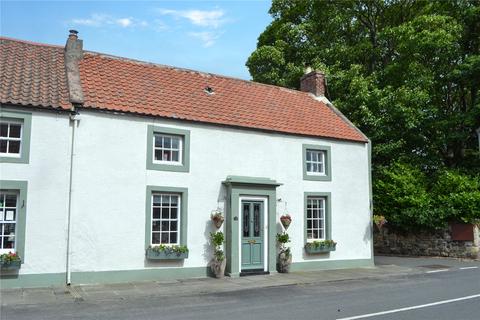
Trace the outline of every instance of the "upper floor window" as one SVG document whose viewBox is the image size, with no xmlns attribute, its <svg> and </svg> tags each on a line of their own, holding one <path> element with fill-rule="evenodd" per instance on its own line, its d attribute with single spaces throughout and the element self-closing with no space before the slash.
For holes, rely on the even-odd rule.
<svg viewBox="0 0 480 320">
<path fill-rule="evenodd" d="M 12 111 L 2 108 L 0 111 L 0 162 L 17 163 L 29 163 L 31 122 L 31 114 L 28 113 Z"/>
<path fill-rule="evenodd" d="M 172 128 L 152 126 L 148 126 L 147 143 L 147 169 L 152 170 L 187 172 L 189 171 L 189 161 L 190 131 Z"/>
<path fill-rule="evenodd" d="M 181 165 L 183 140 L 181 136 L 177 136 L 161 134 L 154 134 L 154 161 L 163 162 Z"/>
<path fill-rule="evenodd" d="M 327 146 L 313 145 L 309 145 L 303 144 L 303 176 L 304 180 L 310 180 L 331 181 L 331 148 Z"/>
<path fill-rule="evenodd" d="M 17 122 L 0 121 L 0 155 L 5 156 L 20 157 L 22 130 L 22 124 Z"/>
<path fill-rule="evenodd" d="M 324 151 L 316 150 L 311 150 L 307 149 L 306 154 L 306 166 L 307 174 L 321 175 L 325 175 L 325 153 Z"/>
</svg>

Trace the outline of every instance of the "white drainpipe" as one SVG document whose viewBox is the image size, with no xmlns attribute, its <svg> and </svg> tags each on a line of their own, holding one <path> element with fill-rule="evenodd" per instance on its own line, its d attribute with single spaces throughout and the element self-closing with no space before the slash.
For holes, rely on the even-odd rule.
<svg viewBox="0 0 480 320">
<path fill-rule="evenodd" d="M 72 207 L 72 192 L 73 170 L 73 163 L 75 152 L 75 130 L 80 120 L 79 114 L 74 111 L 70 116 L 70 122 L 72 126 L 71 146 L 70 151 L 70 158 L 69 181 L 68 209 L 67 218 L 67 232 L 66 255 L 66 284 L 69 285 L 71 284 L 71 231 L 72 221 L 71 217 Z"/>
</svg>

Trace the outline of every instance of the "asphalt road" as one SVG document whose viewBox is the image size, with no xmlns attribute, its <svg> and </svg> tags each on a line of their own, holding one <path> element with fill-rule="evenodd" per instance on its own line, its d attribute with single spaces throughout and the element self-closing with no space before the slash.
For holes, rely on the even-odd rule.
<svg viewBox="0 0 480 320">
<path fill-rule="evenodd" d="M 84 302 L 10 306 L 2 307 L 2 320 L 41 319 L 53 320 L 58 319 L 133 319 L 137 320 L 150 319 L 249 319 L 352 319 L 372 319 L 376 320 L 395 319 L 476 320 L 480 318 L 480 262 L 461 267 L 462 263 L 447 270 L 431 264 L 423 274 L 376 279 L 331 282 L 318 285 L 288 286 L 231 292 L 227 293 L 165 298 L 154 297 L 119 301 Z"/>
</svg>

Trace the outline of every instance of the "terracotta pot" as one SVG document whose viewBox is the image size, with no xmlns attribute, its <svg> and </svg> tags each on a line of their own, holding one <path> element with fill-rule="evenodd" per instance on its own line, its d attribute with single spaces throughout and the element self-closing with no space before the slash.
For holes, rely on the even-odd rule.
<svg viewBox="0 0 480 320">
<path fill-rule="evenodd" d="M 217 229 L 221 228 L 222 225 L 224 221 L 224 217 L 222 216 L 216 216 L 212 219 L 214 223 L 214 224 Z"/>
<path fill-rule="evenodd" d="M 219 261 L 215 259 L 212 260 L 210 265 L 211 267 L 212 272 L 214 273 L 216 278 L 223 278 L 225 273 L 226 262 L 226 258 L 225 258 L 221 261 Z"/>
</svg>

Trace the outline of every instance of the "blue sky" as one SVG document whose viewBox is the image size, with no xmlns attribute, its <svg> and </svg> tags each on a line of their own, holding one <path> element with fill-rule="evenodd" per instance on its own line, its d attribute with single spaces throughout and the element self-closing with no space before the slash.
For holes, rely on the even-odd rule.
<svg viewBox="0 0 480 320">
<path fill-rule="evenodd" d="M 251 78 L 244 63 L 256 46 L 257 38 L 271 21 L 268 11 L 270 7 L 270 1 L 156 1 L 142 2 L 120 1 L 8 1 L 2 0 L 0 34 L 4 36 L 44 43 L 64 45 L 70 28 L 78 30 L 80 38 L 84 40 L 84 49 L 163 64 L 247 79 Z"/>
</svg>

